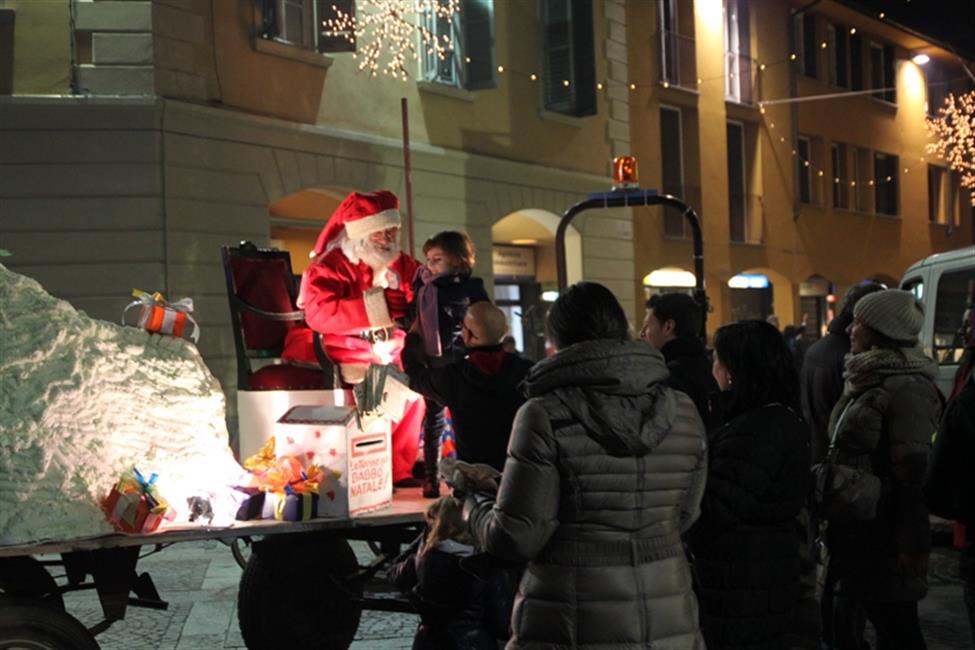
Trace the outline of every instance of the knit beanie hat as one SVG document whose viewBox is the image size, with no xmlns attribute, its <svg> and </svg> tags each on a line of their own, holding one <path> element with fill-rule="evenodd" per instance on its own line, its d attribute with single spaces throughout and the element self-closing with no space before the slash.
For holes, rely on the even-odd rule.
<svg viewBox="0 0 975 650">
<path fill-rule="evenodd" d="M 910 291 L 890 289 L 869 294 L 860 299 L 854 307 L 854 318 L 860 321 L 873 330 L 895 341 L 902 342 L 916 342 L 924 321 L 924 313 L 923 306 Z"/>
</svg>

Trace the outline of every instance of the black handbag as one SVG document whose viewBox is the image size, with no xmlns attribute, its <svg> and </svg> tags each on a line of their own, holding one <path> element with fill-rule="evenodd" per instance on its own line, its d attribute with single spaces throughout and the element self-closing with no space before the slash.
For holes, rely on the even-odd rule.
<svg viewBox="0 0 975 650">
<path fill-rule="evenodd" d="M 836 438 L 850 406 L 855 402 L 851 400 L 846 406 L 838 419 L 831 438 L 828 452 L 824 461 L 813 466 L 813 488 L 812 503 L 817 518 L 833 523 L 848 523 L 872 521 L 876 518 L 883 491 L 882 480 L 873 473 L 837 463 L 838 451 L 836 444 Z"/>
</svg>

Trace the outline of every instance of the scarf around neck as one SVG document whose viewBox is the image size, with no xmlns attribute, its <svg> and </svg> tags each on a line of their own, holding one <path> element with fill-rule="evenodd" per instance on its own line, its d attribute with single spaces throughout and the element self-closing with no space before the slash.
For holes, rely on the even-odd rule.
<svg viewBox="0 0 975 650">
<path fill-rule="evenodd" d="M 831 432 L 835 426 L 838 416 L 851 401 L 870 388 L 878 385 L 891 376 L 910 374 L 919 374 L 933 381 L 938 375 L 938 364 L 927 356 L 920 345 L 909 348 L 901 348 L 897 350 L 883 349 L 874 349 L 857 354 L 850 353 L 845 356 L 844 387 L 843 394 L 831 413 L 829 428 Z"/>
<path fill-rule="evenodd" d="M 422 285 L 416 290 L 415 297 L 419 327 L 424 344 L 426 355 L 430 357 L 442 357 L 441 342 L 439 327 L 439 290 L 434 281 L 445 276 L 451 275 L 450 271 L 436 275 L 424 265 L 419 267 L 414 278 L 414 284 L 418 279 Z"/>
</svg>

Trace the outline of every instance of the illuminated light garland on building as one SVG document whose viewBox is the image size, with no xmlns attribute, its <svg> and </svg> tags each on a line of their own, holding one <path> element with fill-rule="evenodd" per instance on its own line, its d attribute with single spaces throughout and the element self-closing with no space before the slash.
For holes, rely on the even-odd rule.
<svg viewBox="0 0 975 650">
<path fill-rule="evenodd" d="M 939 155 L 946 161 L 951 169 L 961 174 L 961 186 L 970 189 L 971 204 L 975 207 L 975 90 L 956 97 L 950 93 L 938 112 L 937 116 L 926 121 L 929 135 L 936 141 L 926 146 L 927 152 Z"/>
<path fill-rule="evenodd" d="M 356 43 L 360 51 L 352 56 L 360 59 L 358 70 L 367 70 L 374 78 L 382 67 L 382 73 L 405 81 L 409 76 L 405 63 L 410 60 L 416 61 L 420 58 L 415 36 L 420 36 L 420 47 L 441 60 L 445 59 L 447 52 L 454 48 L 449 35 L 438 36 L 427 27 L 425 17 L 435 23 L 439 20 L 453 21 L 460 8 L 460 0 L 359 0 L 357 7 L 358 16 L 346 13 L 334 5 L 331 7 L 336 16 L 322 21 L 323 32 L 326 36 L 344 38 L 351 43 Z M 388 56 L 384 65 L 380 63 L 384 55 Z"/>
<path fill-rule="evenodd" d="M 787 141 L 786 136 L 779 136 L 778 142 L 785 146 L 791 158 L 795 158 L 805 173 L 806 169 L 822 193 L 830 183 L 835 187 L 843 185 L 857 192 L 858 187 L 873 189 L 888 184 L 895 183 L 899 180 L 891 175 L 872 178 L 863 177 L 856 179 L 831 175 L 832 183 L 827 179 L 826 168 L 799 154 Z M 611 87 L 622 87 L 632 92 L 640 88 L 667 87 L 673 85 L 664 80 L 647 83 L 628 81 L 606 80 L 596 82 L 595 87 L 598 92 L 606 91 Z M 754 105 L 762 117 L 762 121 L 772 132 L 771 137 L 776 129 L 776 123 L 769 119 L 780 106 L 802 98 L 792 98 L 784 100 L 757 100 Z M 861 91 L 851 91 L 823 96 L 812 96 L 808 99 L 831 99 L 854 96 L 866 96 L 880 92 L 885 89 L 868 89 Z M 504 66 L 504 74 L 536 82 L 543 76 L 537 72 L 527 73 Z M 776 66 L 785 63 L 790 63 L 788 59 L 760 64 L 759 68 Z M 971 135 L 975 133 L 975 125 L 970 122 L 968 142 L 971 150 L 975 150 Z M 724 82 L 725 76 L 697 79 L 699 86 L 702 82 L 715 81 Z M 842 206 L 840 209 L 864 212 L 867 208 L 856 207 Z M 900 173 L 907 175 L 912 168 L 906 166 L 899 166 Z M 974 110 L 975 108 L 975 91 L 968 98 Z M 918 159 L 922 167 L 927 164 L 927 159 L 923 156 Z M 569 80 L 562 80 L 562 86 L 570 87 Z M 777 148 L 774 136 L 770 138 L 770 144 Z M 975 119 L 975 110 L 969 113 L 969 119 Z M 951 83 L 956 80 L 948 80 L 937 85 Z M 975 191 L 972 191 L 973 205 L 975 205 Z"/>
</svg>

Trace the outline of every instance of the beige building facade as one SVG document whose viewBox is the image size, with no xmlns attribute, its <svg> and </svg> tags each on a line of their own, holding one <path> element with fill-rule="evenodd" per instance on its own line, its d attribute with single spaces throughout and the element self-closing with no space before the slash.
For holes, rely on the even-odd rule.
<svg viewBox="0 0 975 650">
<path fill-rule="evenodd" d="M 704 231 L 705 279 L 714 310 L 708 322 L 713 326 L 741 318 L 763 318 L 774 314 L 781 325 L 805 322 L 809 336 L 819 336 L 837 300 L 849 286 L 870 277 L 895 284 L 909 264 L 930 254 L 973 244 L 971 200 L 944 162 L 927 155 L 925 117 L 935 113 L 945 94 L 975 88 L 959 57 L 943 45 L 890 22 L 886 16 L 865 13 L 837 0 L 800 4 L 775 0 L 657 0 L 628 4 L 629 61 L 635 86 L 631 91 L 631 114 L 633 151 L 644 164 L 644 184 L 686 197 L 699 211 Z M 691 245 L 678 216 L 639 210 L 635 215 L 637 302 L 649 293 L 675 289 L 644 282 L 652 271 L 691 270 Z"/>
<path fill-rule="evenodd" d="M 51 292 L 98 318 L 117 320 L 133 288 L 162 291 L 169 298 L 193 297 L 202 331 L 199 349 L 234 403 L 236 362 L 219 247 L 245 240 L 288 248 L 298 272 L 324 220 L 348 191 L 388 188 L 400 195 L 406 212 L 401 99 L 408 107 L 416 255 L 426 237 L 445 229 L 466 229 L 479 249 L 477 273 L 485 277 L 505 306 L 526 347 L 540 344 L 541 293 L 555 288 L 554 234 L 560 214 L 590 192 L 607 190 L 610 157 L 630 151 L 627 93 L 574 93 L 589 78 L 626 80 L 625 5 L 621 0 L 581 0 L 544 7 L 528 2 L 473 0 L 464 6 L 491 13 L 479 36 L 466 24 L 461 42 L 494 58 L 478 89 L 464 73 L 453 79 L 416 61 L 408 81 L 369 77 L 349 52 L 319 53 L 313 26 L 320 2 L 211 2 L 204 0 L 33 2 L 1 0 L 0 11 L 12 17 L 14 58 L 4 68 L 13 92 L 0 98 L 0 246 L 12 253 L 3 264 L 40 281 Z M 632 214 L 627 210 L 592 211 L 574 222 L 568 241 L 570 279 L 600 280 L 614 290 L 635 320 Z M 511 246 L 532 259 L 530 273 L 495 277 L 493 246 Z M 572 35 L 571 65 L 562 68 L 556 46 L 541 48 L 543 26 Z M 268 12 L 299 6 L 301 20 L 268 34 Z M 590 7 L 591 20 L 580 26 L 556 11 L 575 5 Z M 588 58 L 582 31 L 591 32 Z"/>
</svg>

